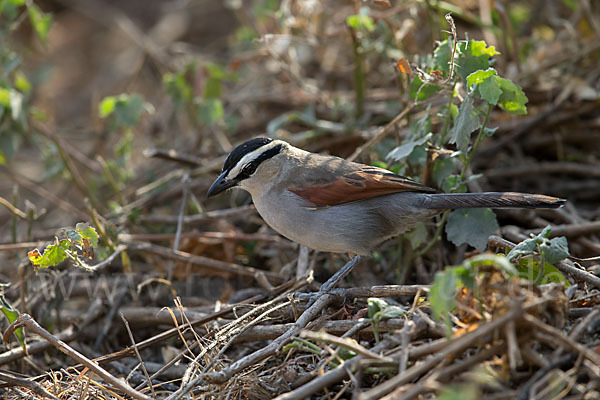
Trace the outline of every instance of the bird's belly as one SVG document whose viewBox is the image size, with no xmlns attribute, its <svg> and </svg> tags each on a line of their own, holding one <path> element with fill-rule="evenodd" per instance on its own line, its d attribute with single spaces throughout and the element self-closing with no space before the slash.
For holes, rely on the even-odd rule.
<svg viewBox="0 0 600 400">
<path fill-rule="evenodd" d="M 385 204 L 380 204 L 380 201 L 354 202 L 323 208 L 310 207 L 293 193 L 286 193 L 278 197 L 272 196 L 254 197 L 255 206 L 262 217 L 272 228 L 282 235 L 291 240 L 316 250 L 341 253 L 369 254 L 371 250 L 382 242 L 405 231 L 414 225 L 407 213 L 402 210 L 396 209 L 389 213 Z"/>
</svg>

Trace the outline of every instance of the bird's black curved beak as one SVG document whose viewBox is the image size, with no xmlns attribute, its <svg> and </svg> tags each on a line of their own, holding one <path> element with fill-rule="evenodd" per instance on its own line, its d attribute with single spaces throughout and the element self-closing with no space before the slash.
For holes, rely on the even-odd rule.
<svg viewBox="0 0 600 400">
<path fill-rule="evenodd" d="M 207 197 L 211 197 L 216 195 L 226 190 L 227 189 L 237 185 L 237 181 L 233 180 L 228 180 L 226 177 L 228 171 L 224 171 L 213 183 L 210 187 L 207 193 Z"/>
</svg>

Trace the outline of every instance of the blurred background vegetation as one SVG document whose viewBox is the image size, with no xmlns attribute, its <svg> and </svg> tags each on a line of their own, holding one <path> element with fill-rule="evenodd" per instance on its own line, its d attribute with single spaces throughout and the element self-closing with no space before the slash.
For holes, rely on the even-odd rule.
<svg viewBox="0 0 600 400">
<path fill-rule="evenodd" d="M 39 279 L 27 258 L 27 251 L 45 244 L 85 220 L 100 232 L 100 248 L 91 264 L 98 263 L 127 241 L 130 248 L 102 273 L 132 272 L 138 279 L 168 278 L 187 306 L 212 305 L 215 300 L 230 301 L 240 290 L 258 287 L 251 274 L 215 270 L 161 257 L 158 250 L 139 250 L 141 242 L 266 271 L 273 285 L 293 276 L 298 252 L 294 245 L 275 235 L 248 206 L 250 196 L 238 191 L 207 202 L 205 192 L 220 169 L 227 153 L 243 140 L 264 135 L 283 139 L 308 150 L 329 153 L 388 168 L 445 191 L 509 190 L 542 193 L 569 199 L 569 205 L 561 212 L 503 211 L 497 213 L 503 236 L 517 242 L 549 224 L 589 224 L 600 219 L 600 62 L 600 4 L 591 0 L 509 1 L 363 0 L 224 0 L 0 0 L 0 234 L 0 281 L 13 284 L 4 293 L 16 307 L 50 323 L 51 306 L 64 310 L 80 308 L 62 297 L 45 304 L 34 298 Z M 440 65 L 438 46 L 452 36 L 447 14 L 452 15 L 458 41 L 485 41 L 485 65 L 524 90 L 523 112 L 490 106 L 491 113 L 475 117 L 482 141 L 463 149 L 450 135 L 469 88 L 459 66 L 450 80 L 447 62 Z M 358 268 L 351 281 L 363 285 L 389 283 L 430 283 L 434 273 L 446 265 L 460 263 L 473 247 L 451 247 L 440 227 L 433 222 L 383 247 L 372 262 L 373 268 Z M 584 257 L 600 253 L 596 227 L 588 236 L 573 234 L 569 239 L 571 254 Z M 320 254 L 310 258 L 321 281 L 343 263 L 344 257 Z M 172 305 L 172 292 L 155 283 L 160 289 L 147 305 Z M 122 336 L 97 347 L 101 354 L 120 348 Z M 65 262 L 56 270 L 40 272 L 55 277 L 70 268 Z M 231 207 L 232 214 L 224 219 L 209 212 Z M 466 144 L 476 142 L 467 131 Z M 385 126 L 408 109 L 392 126 Z"/>
</svg>

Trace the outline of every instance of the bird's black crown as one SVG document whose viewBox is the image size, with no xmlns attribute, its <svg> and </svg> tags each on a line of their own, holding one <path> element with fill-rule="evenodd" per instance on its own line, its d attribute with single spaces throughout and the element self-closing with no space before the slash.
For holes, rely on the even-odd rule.
<svg viewBox="0 0 600 400">
<path fill-rule="evenodd" d="M 243 157 L 247 154 L 273 141 L 271 138 L 259 137 L 247 141 L 239 145 L 233 150 L 231 152 L 227 158 L 224 164 L 223 171 L 231 170 L 240 160 Z"/>
</svg>

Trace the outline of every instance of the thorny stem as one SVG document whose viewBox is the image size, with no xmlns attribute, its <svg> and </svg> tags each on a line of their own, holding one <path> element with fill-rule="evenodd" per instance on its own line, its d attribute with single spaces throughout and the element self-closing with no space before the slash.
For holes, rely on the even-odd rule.
<svg viewBox="0 0 600 400">
<path fill-rule="evenodd" d="M 446 114 L 443 127 L 442 129 L 440 146 L 447 142 L 446 141 L 446 136 L 448 132 L 450 127 L 450 123 L 452 119 L 451 106 L 453 102 L 454 96 L 454 92 L 456 84 L 456 80 L 451 89 L 448 103 L 447 105 Z"/>
</svg>

